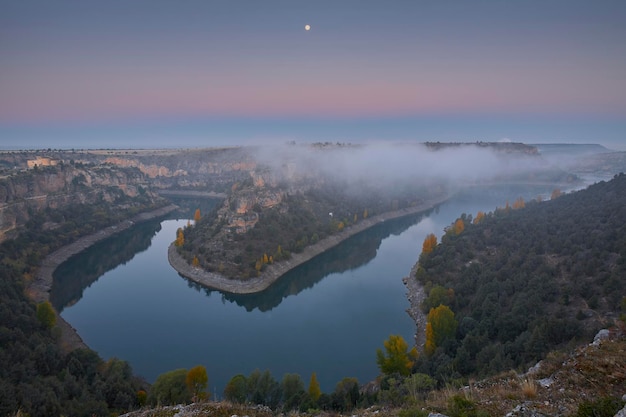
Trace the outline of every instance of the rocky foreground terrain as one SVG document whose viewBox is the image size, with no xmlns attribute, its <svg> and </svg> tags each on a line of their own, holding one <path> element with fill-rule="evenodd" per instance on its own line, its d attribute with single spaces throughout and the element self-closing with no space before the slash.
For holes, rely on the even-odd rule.
<svg viewBox="0 0 626 417">
<path fill-rule="evenodd" d="M 500 416 L 515 417 L 576 416 L 581 404 L 585 403 L 594 409 L 595 414 L 580 414 L 602 416 L 598 401 L 609 397 L 621 403 L 620 417 L 626 416 L 626 340 L 624 330 L 616 328 L 599 332 L 593 342 L 568 352 L 554 352 L 522 375 L 513 371 L 480 381 L 470 381 L 469 385 L 459 388 L 449 388 L 430 392 L 425 400 L 402 408 L 390 408 L 380 405 L 355 410 L 342 414 L 349 416 L 427 416 L 434 417 L 451 416 Z M 267 407 L 242 405 L 223 402 L 206 402 L 183 405 L 145 409 L 127 414 L 123 417 L 192 417 L 229 416 L 269 417 L 275 415 L 328 417 L 341 415 L 337 413 L 315 410 L 304 412 L 275 413 Z"/>
</svg>

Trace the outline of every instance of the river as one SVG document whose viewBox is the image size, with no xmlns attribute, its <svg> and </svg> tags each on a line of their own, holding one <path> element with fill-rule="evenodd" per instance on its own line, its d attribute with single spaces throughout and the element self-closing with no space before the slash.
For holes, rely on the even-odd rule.
<svg viewBox="0 0 626 417">
<path fill-rule="evenodd" d="M 478 210 L 489 211 L 521 196 L 527 200 L 540 194 L 549 195 L 550 189 L 518 188 L 482 189 L 460 194 L 435 209 L 423 214 L 384 222 L 345 241 L 336 247 L 288 273 L 266 291 L 252 295 L 232 295 L 204 289 L 180 276 L 167 262 L 167 246 L 174 240 L 176 229 L 186 224 L 187 220 L 166 219 L 144 223 L 94 246 L 69 260 L 56 270 L 51 299 L 64 319 L 74 326 L 85 342 L 105 359 L 115 357 L 129 361 L 135 373 L 152 383 L 160 373 L 203 364 L 207 369 L 211 394 L 220 398 L 229 379 L 239 373 L 246 375 L 256 369 L 269 370 L 278 381 L 286 373 L 298 373 L 307 386 L 312 372 L 316 372 L 323 392 L 332 392 L 336 383 L 344 377 L 356 377 L 362 384 L 377 377 L 376 351 L 391 334 L 399 334 L 412 344 L 416 328 L 406 311 L 409 306 L 402 278 L 407 275 L 419 256 L 423 240 L 428 233 L 443 234 L 443 229 L 463 213 L 475 215 Z"/>
</svg>

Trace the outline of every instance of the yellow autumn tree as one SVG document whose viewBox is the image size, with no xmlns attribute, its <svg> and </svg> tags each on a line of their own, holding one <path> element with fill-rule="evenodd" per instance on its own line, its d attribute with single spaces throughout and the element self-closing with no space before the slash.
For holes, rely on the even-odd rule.
<svg viewBox="0 0 626 417">
<path fill-rule="evenodd" d="M 199 208 L 198 207 L 195 211 L 194 216 L 194 221 L 197 222 L 201 219 L 201 213 Z"/>
<path fill-rule="evenodd" d="M 427 316 L 425 352 L 428 354 L 432 354 L 437 347 L 442 345 L 445 340 L 455 337 L 458 324 L 452 311 L 448 306 L 442 304 L 437 307 L 431 308 Z"/>
<path fill-rule="evenodd" d="M 319 399 L 322 393 L 321 390 L 320 385 L 317 379 L 316 374 L 314 371 L 311 376 L 308 391 L 308 393 L 311 399 L 315 402 Z"/>
<path fill-rule="evenodd" d="M 437 245 L 437 238 L 435 234 L 431 233 L 432 234 L 428 234 L 424 240 L 422 249 L 422 253 L 427 254 L 431 253 L 435 248 Z"/>
<path fill-rule="evenodd" d="M 431 356 L 435 351 L 436 347 L 434 340 L 434 336 L 433 332 L 432 325 L 429 321 L 428 323 L 427 321 L 425 329 L 426 339 L 424 347 L 424 352 L 427 356 Z"/>
<path fill-rule="evenodd" d="M 185 382 L 189 391 L 192 396 L 192 401 L 196 402 L 203 399 L 207 398 L 208 394 L 207 395 L 206 390 L 208 383 L 208 377 L 205 366 L 200 365 L 190 369 L 186 375 Z"/>
<path fill-rule="evenodd" d="M 461 234 L 463 232 L 465 227 L 464 222 L 461 218 L 460 218 L 456 220 L 454 226 L 454 233 L 457 235 Z"/>
<path fill-rule="evenodd" d="M 367 219 L 368 215 L 368 209 L 364 209 L 364 211 L 362 217 L 363 219 Z"/>
<path fill-rule="evenodd" d="M 410 375 L 415 360 L 419 357 L 415 347 L 409 351 L 407 342 L 399 335 L 390 335 L 388 339 L 384 342 L 385 354 L 381 349 L 377 349 L 377 363 L 381 371 L 385 374 L 389 374 L 398 373 L 405 376 Z"/>
<path fill-rule="evenodd" d="M 525 203 L 523 198 L 521 196 L 514 201 L 512 208 L 515 209 L 520 209 L 525 207 Z"/>
<path fill-rule="evenodd" d="M 197 267 L 199 266 L 199 259 L 196 257 L 198 256 L 194 256 L 193 260 L 192 261 L 192 266 Z"/>
<path fill-rule="evenodd" d="M 175 245 L 179 247 L 183 246 L 185 241 L 183 229 L 182 228 L 178 228 L 177 231 L 177 235 L 175 243 Z"/>
<path fill-rule="evenodd" d="M 265 264 L 269 263 L 269 259 L 267 254 L 265 252 L 263 256 L 262 262 Z"/>
<path fill-rule="evenodd" d="M 483 221 L 485 216 L 485 213 L 481 211 L 478 211 L 475 218 L 474 217 L 473 223 L 476 224 L 477 224 Z"/>
<path fill-rule="evenodd" d="M 553 190 L 551 196 L 551 200 L 553 200 L 561 196 L 562 194 L 561 190 L 557 188 Z"/>
</svg>

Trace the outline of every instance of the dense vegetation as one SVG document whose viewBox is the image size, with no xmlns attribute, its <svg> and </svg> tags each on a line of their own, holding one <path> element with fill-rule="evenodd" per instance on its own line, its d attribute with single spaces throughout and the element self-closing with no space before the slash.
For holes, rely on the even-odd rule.
<svg viewBox="0 0 626 417">
<path fill-rule="evenodd" d="M 626 175 L 620 174 L 610 181 L 597 183 L 582 191 L 560 196 L 556 193 L 551 201 L 525 203 L 521 200 L 488 214 L 480 213 L 474 219 L 465 213 L 447 231 L 440 244 L 433 247 L 432 241 L 427 238 L 416 277 L 424 286 L 428 295 L 423 304 L 424 311 L 429 313 L 427 329 L 426 352 L 417 363 L 417 369 L 435 377 L 441 382 L 472 375 L 482 376 L 529 365 L 543 357 L 548 351 L 572 341 L 587 340 L 602 326 L 611 326 L 625 296 L 626 254 Z M 438 338 L 431 317 L 441 305 L 450 307 L 457 327 L 450 337 Z"/>
<path fill-rule="evenodd" d="M 374 215 L 417 205 L 433 193 L 424 185 L 397 184 L 393 189 L 378 188 L 365 184 L 358 184 L 359 193 L 351 192 L 349 184 L 333 180 L 318 186 L 290 193 L 285 193 L 278 204 L 264 209 L 259 203 L 254 206 L 252 212 L 245 215 L 244 220 L 256 220 L 255 226 L 243 232 L 228 227 L 228 219 L 215 213 L 203 216 L 201 220 L 183 230 L 184 240 L 180 242 L 181 252 L 188 260 L 209 271 L 214 271 L 233 278 L 244 279 L 256 276 L 270 264 L 290 258 L 291 253 L 299 253 L 306 247 Z M 235 210 L 238 198 L 251 190 L 252 184 L 244 183 L 229 198 L 225 205 L 230 205 L 230 213 Z"/>
<path fill-rule="evenodd" d="M 80 349 L 67 354 L 59 350 L 58 343 L 59 332 L 48 304 L 35 305 L 25 294 L 27 284 L 46 255 L 83 235 L 88 234 L 130 217 L 138 211 L 155 208 L 160 204 L 144 196 L 134 199 L 120 195 L 115 205 L 105 201 L 95 204 L 75 204 L 63 209 L 39 211 L 33 211 L 25 228 L 15 239 L 7 240 L 0 245 L 0 416 L 8 415 L 20 410 L 34 417 L 39 416 L 65 415 L 69 416 L 106 415 L 115 410 L 120 411 L 135 408 L 138 404 L 137 391 L 145 384 L 133 377 L 130 367 L 126 362 L 114 359 L 105 362 L 93 351 Z M 55 223 L 54 230 L 42 226 L 46 223 Z"/>
</svg>

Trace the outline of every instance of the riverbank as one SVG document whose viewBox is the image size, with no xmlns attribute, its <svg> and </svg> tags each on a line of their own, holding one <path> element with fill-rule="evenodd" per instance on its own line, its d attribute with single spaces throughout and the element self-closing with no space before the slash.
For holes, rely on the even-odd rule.
<svg viewBox="0 0 626 417">
<path fill-rule="evenodd" d="M 54 272 L 60 265 L 71 257 L 83 251 L 96 243 L 123 231 L 139 223 L 163 216 L 177 209 L 176 205 L 172 204 L 149 212 L 143 212 L 129 219 L 108 227 L 95 233 L 85 236 L 70 244 L 62 247 L 50 254 L 43 260 L 35 277 L 27 286 L 26 292 L 31 299 L 37 303 L 49 301 L 50 293 L 53 282 L 53 276 Z M 69 351 L 79 348 L 87 348 L 87 346 L 82 340 L 73 327 L 57 313 L 57 325 L 61 330 L 61 346 L 65 351 Z"/>
<path fill-rule="evenodd" d="M 237 294 L 248 294 L 260 292 L 268 288 L 282 276 L 294 268 L 308 261 L 335 246 L 350 237 L 364 231 L 381 222 L 411 215 L 426 211 L 433 208 L 449 199 L 450 195 L 445 195 L 430 200 L 421 204 L 395 211 L 385 213 L 365 219 L 312 245 L 308 246 L 300 253 L 293 253 L 290 259 L 267 266 L 266 270 L 257 277 L 244 280 L 233 279 L 192 266 L 179 254 L 173 242 L 168 249 L 168 259 L 171 266 L 181 275 L 205 287 L 225 292 Z"/>
<path fill-rule="evenodd" d="M 419 283 L 415 277 L 419 265 L 418 261 L 412 268 L 408 276 L 403 278 L 403 282 L 407 288 L 407 298 L 411 306 L 406 310 L 408 314 L 416 324 L 416 332 L 414 336 L 414 342 L 419 351 L 423 351 L 426 339 L 425 335 L 426 321 L 426 316 L 421 309 L 421 305 L 426 296 L 423 286 Z"/>
</svg>

